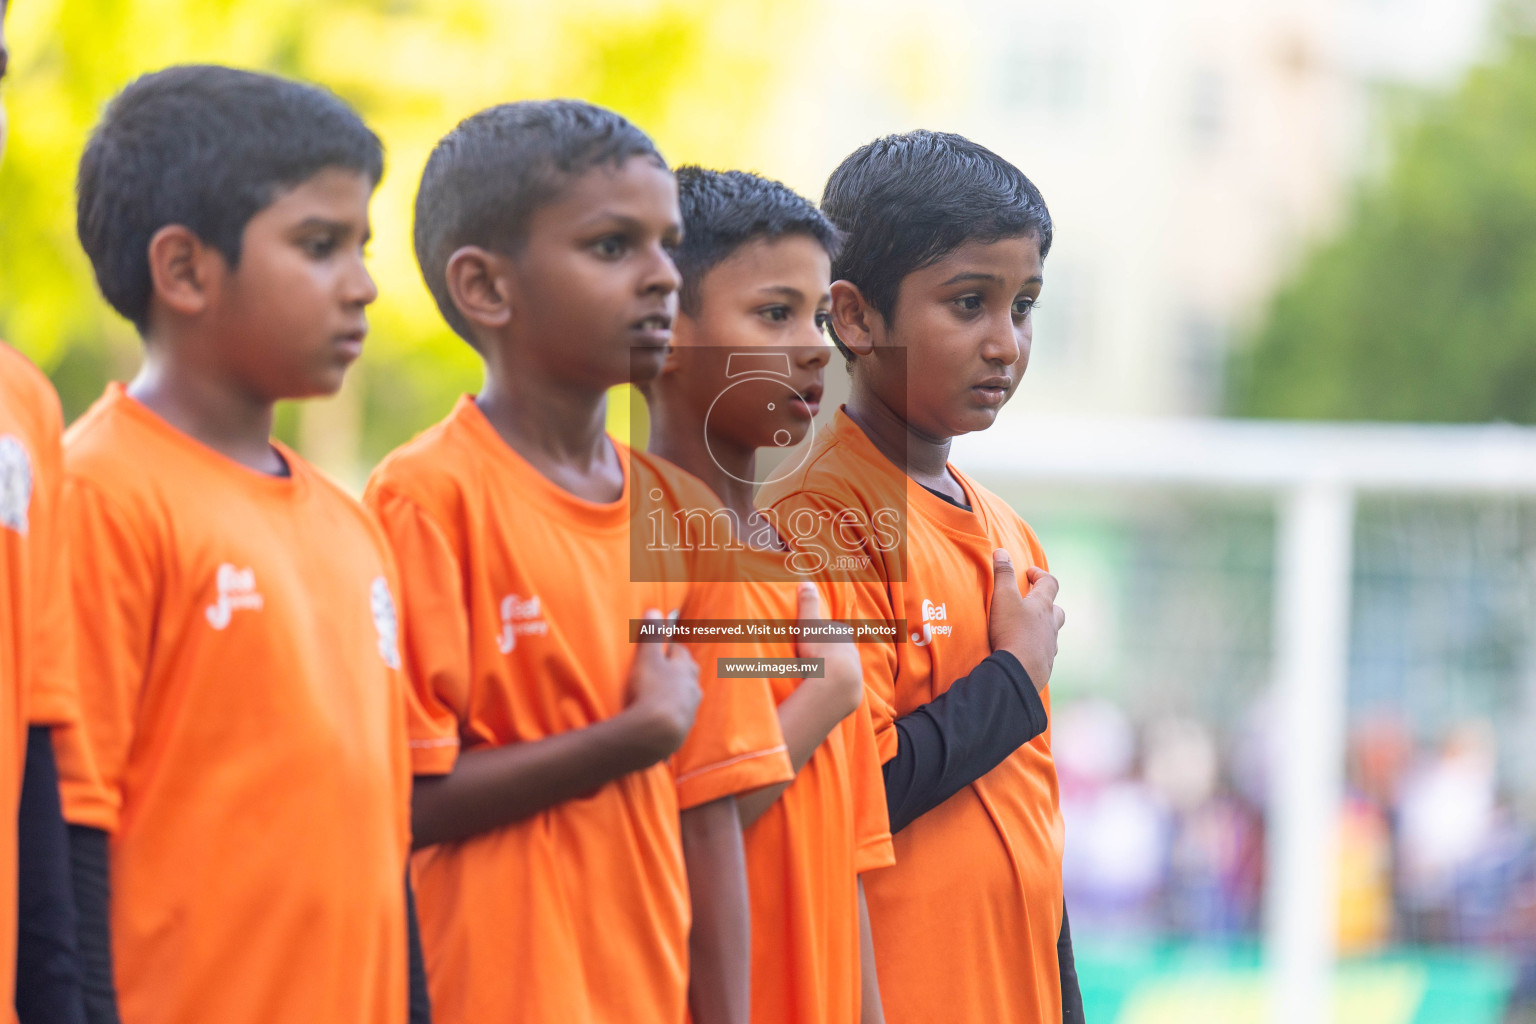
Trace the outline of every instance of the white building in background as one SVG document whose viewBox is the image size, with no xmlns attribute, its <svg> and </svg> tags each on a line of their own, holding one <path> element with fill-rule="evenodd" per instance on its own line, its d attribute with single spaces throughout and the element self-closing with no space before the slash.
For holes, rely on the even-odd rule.
<svg viewBox="0 0 1536 1024">
<path fill-rule="evenodd" d="M 1043 190 L 1058 228 L 1037 323 L 1035 357 L 1018 405 L 1037 412 L 1127 415 L 1200 414 L 1218 410 L 1225 350 L 1254 322 L 1273 286 L 1307 244 L 1337 221 L 1352 183 L 1381 160 L 1389 99 L 1407 90 L 1448 87 L 1489 47 L 1491 0 L 954 0 L 943 5 L 907 0 L 835 0 L 824 7 L 810 72 L 788 89 L 775 139 L 794 141 L 775 151 L 773 166 L 809 194 L 818 194 L 828 170 L 854 147 L 880 134 L 920 126 L 958 130 L 1014 159 Z"/>
</svg>

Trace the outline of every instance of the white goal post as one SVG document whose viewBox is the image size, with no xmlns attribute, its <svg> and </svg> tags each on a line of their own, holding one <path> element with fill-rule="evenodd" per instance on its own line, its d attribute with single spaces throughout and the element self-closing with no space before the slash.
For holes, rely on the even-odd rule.
<svg viewBox="0 0 1536 1024">
<path fill-rule="evenodd" d="M 1129 487 L 1257 493 L 1271 496 L 1277 508 L 1273 687 L 1277 735 L 1309 737 L 1289 751 L 1308 755 L 1271 758 L 1265 910 L 1265 959 L 1270 978 L 1269 1017 L 1276 1024 L 1330 1020 L 1336 893 L 1334 831 L 1343 799 L 1351 569 L 1356 495 L 1536 495 L 1536 429 L 1499 425 L 1455 426 L 1294 423 L 1205 419 L 1090 419 L 1007 417 L 991 430 L 956 440 L 954 462 L 992 487 L 1051 486 L 1110 490 Z"/>
</svg>

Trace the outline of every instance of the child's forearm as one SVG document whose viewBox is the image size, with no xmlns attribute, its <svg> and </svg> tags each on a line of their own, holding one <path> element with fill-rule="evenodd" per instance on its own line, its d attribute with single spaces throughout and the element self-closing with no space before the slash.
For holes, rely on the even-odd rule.
<svg viewBox="0 0 1536 1024">
<path fill-rule="evenodd" d="M 448 776 L 416 776 L 412 798 L 413 844 L 416 848 L 473 837 L 528 817 L 547 808 L 590 793 L 609 782 L 662 761 L 672 753 L 676 745 L 668 729 L 629 709 L 609 719 L 542 739 L 463 752 Z"/>
<path fill-rule="evenodd" d="M 693 1024 L 747 1024 L 750 1016 L 751 920 L 741 830 L 734 798 L 727 797 L 681 812 L 682 837 L 693 913 L 690 947 L 689 1005 Z"/>
<path fill-rule="evenodd" d="M 864 886 L 860 877 L 857 884 L 860 931 L 861 1001 L 860 1024 L 885 1024 L 882 1002 L 880 996 L 874 950 Z"/>
<path fill-rule="evenodd" d="M 793 770 L 797 774 L 808 761 L 816 749 L 851 711 L 848 705 L 828 693 L 827 679 L 807 679 L 778 706 L 777 714 Z M 737 796 L 737 807 L 743 827 L 751 825 L 778 799 L 794 780 L 790 780 Z"/>
<path fill-rule="evenodd" d="M 34 724 L 29 728 L 18 819 L 19 890 L 15 1003 L 16 1015 L 23 1024 L 84 1024 L 77 939 L 77 916 L 71 878 L 68 834 L 60 806 L 59 781 L 53 754 L 51 728 Z"/>
<path fill-rule="evenodd" d="M 1063 1024 L 1084 1024 L 1085 1019 L 1080 984 L 1075 965 L 1075 961 L 1066 907 L 1063 903 L 1062 925 L 1058 941 L 1058 959 L 1063 1005 Z"/>
<path fill-rule="evenodd" d="M 890 827 L 893 834 L 993 769 L 1020 747 L 1045 731 L 1049 720 L 1041 697 L 1013 654 L 998 650 L 981 662 L 970 674 L 956 681 L 944 694 L 896 719 L 899 752 L 883 766 Z"/>
<path fill-rule="evenodd" d="M 91 1024 L 120 1024 L 113 971 L 110 908 L 109 838 L 106 832 L 87 826 L 69 825 L 72 880 L 78 916 L 78 942 L 82 974 L 82 989 L 87 1021 Z"/>
<path fill-rule="evenodd" d="M 418 917 L 409 868 L 405 874 L 405 892 L 407 923 L 408 1009 L 408 1024 L 432 1024 L 431 1003 Z"/>
</svg>

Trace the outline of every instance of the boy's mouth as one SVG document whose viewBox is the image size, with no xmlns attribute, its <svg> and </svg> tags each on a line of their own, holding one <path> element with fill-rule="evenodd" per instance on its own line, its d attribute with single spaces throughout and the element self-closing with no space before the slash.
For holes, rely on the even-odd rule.
<svg viewBox="0 0 1536 1024">
<path fill-rule="evenodd" d="M 798 390 L 795 396 L 788 401 L 789 406 L 803 412 L 808 418 L 812 418 L 818 413 L 820 400 L 823 392 L 823 387 L 819 384 L 812 384 Z"/>
<path fill-rule="evenodd" d="M 666 313 L 654 313 L 632 323 L 631 330 L 640 345 L 663 347 L 670 344 L 672 337 L 672 316 Z"/>
<path fill-rule="evenodd" d="M 367 328 L 363 327 L 355 330 L 343 332 L 333 336 L 333 343 L 351 358 L 356 358 L 361 352 L 367 332 Z"/>
<path fill-rule="evenodd" d="M 1012 384 L 1011 378 L 1004 376 L 994 376 L 987 379 L 973 386 L 971 390 L 979 397 L 983 404 L 1000 406 L 1004 401 Z"/>
</svg>

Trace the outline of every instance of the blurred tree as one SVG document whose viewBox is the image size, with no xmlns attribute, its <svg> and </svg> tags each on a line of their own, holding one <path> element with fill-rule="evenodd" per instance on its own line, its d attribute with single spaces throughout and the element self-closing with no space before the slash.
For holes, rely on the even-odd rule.
<svg viewBox="0 0 1536 1024">
<path fill-rule="evenodd" d="M 137 74 L 173 63 L 205 61 L 270 70 L 322 83 L 355 105 L 385 141 L 388 170 L 372 207 L 375 237 L 370 264 L 380 286 L 367 352 L 339 398 L 280 411 L 279 430 L 322 464 L 356 484 L 379 456 L 444 414 L 457 393 L 479 386 L 478 360 L 445 328 L 420 280 L 410 246 L 411 201 L 421 168 L 435 140 L 462 117 L 493 103 L 527 97 L 577 95 L 620 110 L 650 132 L 671 161 L 770 168 L 777 141 L 763 125 L 774 116 L 781 79 L 801 69 L 780 59 L 787 50 L 814 54 L 808 44 L 814 23 L 805 0 L 717 4 L 702 0 L 636 4 L 628 0 L 574 0 L 560 5 L 521 0 L 28 0 L 10 5 L 6 30 L 13 57 L 5 90 L 12 136 L 0 173 L 0 334 L 50 371 L 71 418 L 93 401 L 107 380 L 130 376 L 138 361 L 135 332 L 101 301 L 74 235 L 72 184 L 80 152 L 105 102 Z M 627 428 L 627 401 L 620 400 L 609 417 L 616 429 Z"/>
<path fill-rule="evenodd" d="M 1341 232 L 1311 252 L 1276 294 L 1250 348 L 1235 357 L 1229 381 L 1229 409 L 1239 415 L 1291 418 L 1536 422 L 1536 5 L 1527 0 L 1502 9 L 1502 47 L 1496 59 L 1474 70 L 1451 95 L 1429 99 L 1419 115 L 1399 133 L 1392 160 L 1383 175 L 1362 185 Z"/>
</svg>

